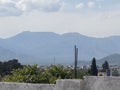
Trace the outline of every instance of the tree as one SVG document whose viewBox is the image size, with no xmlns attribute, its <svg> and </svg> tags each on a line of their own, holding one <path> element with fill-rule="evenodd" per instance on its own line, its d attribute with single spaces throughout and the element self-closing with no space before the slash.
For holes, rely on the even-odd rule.
<svg viewBox="0 0 120 90">
<path fill-rule="evenodd" d="M 31 83 L 44 83 L 44 81 L 42 77 L 42 73 L 37 66 L 38 65 L 32 65 L 34 66 L 27 65 L 29 66 L 25 66 L 22 68 L 18 69 L 14 71 L 13 71 L 12 75 L 9 76 L 4 78 L 3 81 L 10 82 L 18 82 Z"/>
<path fill-rule="evenodd" d="M 95 56 L 92 60 L 91 71 L 91 75 L 96 76 L 98 75 L 98 70 L 96 65 L 96 61 Z"/>
<path fill-rule="evenodd" d="M 2 75 L 3 71 L 3 62 L 0 61 L 0 75 Z"/>
<path fill-rule="evenodd" d="M 83 79 L 85 75 L 86 76 L 87 76 L 91 75 L 89 74 L 89 70 L 85 69 L 87 70 L 83 69 L 78 69 L 77 76 L 78 79 Z"/>
<path fill-rule="evenodd" d="M 102 65 L 104 73 L 107 69 L 109 69 L 109 65 L 107 61 L 105 61 Z"/>
<path fill-rule="evenodd" d="M 68 79 L 72 78 L 72 73 L 71 69 L 65 68 L 64 66 L 60 65 L 54 66 L 56 65 L 52 65 L 45 71 L 46 77 L 44 77 L 49 79 L 49 83 L 55 83 L 57 79 Z"/>
<path fill-rule="evenodd" d="M 66 68 L 65 68 L 61 65 L 55 66 L 53 65 L 48 68 L 47 68 L 43 70 L 37 67 L 37 65 L 32 65 L 34 66 L 27 65 L 29 66 L 25 66 L 22 68 L 18 69 L 14 71 L 13 71 L 12 75 L 9 76 L 4 78 L 3 81 L 8 82 L 17 82 L 32 83 L 55 83 L 57 79 L 67 79 L 71 78 L 72 74 L 70 70 Z"/>
<path fill-rule="evenodd" d="M 118 70 L 116 69 L 115 68 L 112 72 L 112 76 L 120 76 L 120 74 Z"/>
<path fill-rule="evenodd" d="M 18 61 L 17 59 L 13 59 L 13 60 L 6 61 L 4 62 L 0 62 L 0 76 L 5 77 L 3 76 L 10 75 L 13 70 L 17 69 L 22 67 L 22 66 Z"/>
</svg>

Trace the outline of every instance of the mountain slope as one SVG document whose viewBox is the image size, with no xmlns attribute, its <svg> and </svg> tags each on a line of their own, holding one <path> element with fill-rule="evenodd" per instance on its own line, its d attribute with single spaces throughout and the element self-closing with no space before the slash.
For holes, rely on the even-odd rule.
<svg viewBox="0 0 120 90">
<path fill-rule="evenodd" d="M 120 54 L 113 54 L 111 55 L 110 55 L 100 59 L 100 60 L 97 61 L 97 63 L 102 65 L 105 61 L 109 61 L 107 62 L 111 65 L 120 65 Z"/>
<path fill-rule="evenodd" d="M 19 34 L 10 38 L 0 40 L 0 46 L 4 48 L 8 49 L 18 55 L 23 55 L 22 58 L 25 62 L 24 55 L 30 58 L 28 59 L 27 57 L 28 64 L 31 60 L 31 62 L 37 62 L 42 63 L 40 62 L 49 63 L 53 63 L 54 61 L 54 56 L 55 58 L 56 63 L 72 63 L 74 60 L 74 45 L 78 45 L 77 46 L 79 49 L 79 60 L 83 60 L 82 61 L 86 60 L 86 61 L 90 60 L 94 57 L 99 58 L 101 58 L 114 53 L 120 53 L 120 37 L 118 36 L 109 37 L 105 38 L 97 38 L 89 37 L 82 35 L 78 33 L 67 33 L 60 35 L 55 33 L 49 32 L 23 32 Z M 34 60 L 29 59 L 33 57 Z"/>
<path fill-rule="evenodd" d="M 0 47 L 0 60 L 6 60 L 13 59 L 13 57 L 17 58 L 17 55 L 13 52 L 7 49 Z"/>
</svg>

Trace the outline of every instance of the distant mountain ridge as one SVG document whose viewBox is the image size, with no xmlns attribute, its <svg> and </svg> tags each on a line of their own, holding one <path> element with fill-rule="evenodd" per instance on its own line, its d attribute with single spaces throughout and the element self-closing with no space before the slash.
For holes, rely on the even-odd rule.
<svg viewBox="0 0 120 90">
<path fill-rule="evenodd" d="M 118 53 L 119 55 L 120 51 L 120 36 L 115 36 L 104 38 L 95 38 L 82 35 L 78 33 L 68 33 L 62 34 L 62 35 L 51 32 L 32 32 L 26 31 L 9 38 L 5 39 L 0 39 L 0 51 L 1 49 L 1 48 L 8 49 L 6 50 L 13 52 L 8 55 L 9 56 L 13 56 L 11 57 L 21 59 L 22 62 L 33 64 L 31 63 L 38 63 L 42 64 L 43 63 L 47 63 L 51 64 L 54 62 L 54 58 L 56 63 L 72 63 L 74 60 L 74 45 L 76 45 L 79 49 L 79 60 L 83 60 L 82 61 L 86 60 L 90 61 L 93 57 L 100 58 L 107 56 L 111 54 Z M 3 58 L 0 58 L 1 59 L 7 60 Z M 5 50 L 1 51 L 4 52 L 4 51 Z M 10 54 L 14 53 L 13 54 L 13 55 Z M 5 56 L 7 55 L 6 53 Z"/>
<path fill-rule="evenodd" d="M 110 55 L 102 58 L 97 61 L 99 65 L 101 64 L 102 65 L 105 61 L 109 61 L 107 62 L 111 65 L 120 65 L 120 54 L 115 53 L 115 54 Z"/>
</svg>

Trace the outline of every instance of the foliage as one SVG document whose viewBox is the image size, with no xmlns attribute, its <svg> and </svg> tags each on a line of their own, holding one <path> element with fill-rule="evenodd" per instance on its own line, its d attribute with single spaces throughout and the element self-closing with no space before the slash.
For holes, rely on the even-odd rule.
<svg viewBox="0 0 120 90">
<path fill-rule="evenodd" d="M 21 69 L 18 69 L 14 71 L 13 71 L 12 75 L 9 76 L 4 78 L 3 81 L 10 82 L 17 82 L 32 83 L 55 83 L 56 80 L 59 79 L 71 78 L 71 74 L 70 70 L 65 68 L 61 65 L 56 66 L 52 66 L 48 68 L 45 70 L 41 70 L 41 69 L 36 66 L 38 65 L 32 65 L 34 66 L 27 65 L 29 66 L 25 66 Z"/>
<path fill-rule="evenodd" d="M 45 71 L 45 74 L 49 80 L 49 83 L 56 83 L 54 82 L 58 79 L 68 79 L 72 78 L 72 74 L 71 69 L 67 68 L 63 67 L 65 66 L 60 65 L 54 66 L 56 65 L 53 65 Z"/>
<path fill-rule="evenodd" d="M 94 57 L 92 60 L 91 71 L 91 75 L 96 76 L 98 75 L 98 70 L 96 64 L 96 59 Z"/>
<path fill-rule="evenodd" d="M 40 83 L 45 81 L 42 81 L 42 75 L 40 74 L 42 74 L 38 68 L 37 69 L 37 65 L 32 65 L 34 66 L 27 65 L 29 66 L 25 66 L 22 68 L 18 69 L 14 71 L 13 71 L 12 75 L 9 76 L 3 79 L 5 80 L 2 81 L 11 82 L 18 82 L 31 83 Z"/>
<path fill-rule="evenodd" d="M 87 70 L 82 69 L 78 70 L 77 77 L 77 78 L 82 79 L 83 79 L 84 76 L 89 76 L 90 74 L 89 75 L 89 70 L 85 69 Z"/>
<path fill-rule="evenodd" d="M 74 70 L 70 68 L 66 67 L 65 67 L 62 65 L 52 65 L 49 67 L 43 68 L 45 69 L 40 68 L 36 65 L 24 65 L 24 66 L 19 63 L 18 60 L 14 59 L 12 60 L 7 61 L 9 62 L 0 62 L 0 73 L 2 77 L 1 76 L 2 81 L 9 82 L 15 82 L 30 83 L 55 83 L 57 79 L 71 79 L 74 77 L 73 73 L 74 75 Z M 78 70 L 78 74 L 77 76 L 79 77 L 76 77 L 82 79 L 83 77 L 84 76 L 89 75 L 88 70 L 80 70 L 82 69 Z"/>
<path fill-rule="evenodd" d="M 115 70 L 112 71 L 112 76 L 120 76 L 120 75 L 119 71 L 115 69 Z"/>
<path fill-rule="evenodd" d="M 105 61 L 102 65 L 104 73 L 107 69 L 109 69 L 109 65 L 107 61 Z"/>
<path fill-rule="evenodd" d="M 6 62 L 0 62 L 0 76 L 2 76 L 2 77 L 6 75 L 10 75 L 13 70 L 17 69 L 22 67 L 22 66 L 18 61 L 17 59 L 12 59 L 14 60 L 10 60 Z"/>
</svg>

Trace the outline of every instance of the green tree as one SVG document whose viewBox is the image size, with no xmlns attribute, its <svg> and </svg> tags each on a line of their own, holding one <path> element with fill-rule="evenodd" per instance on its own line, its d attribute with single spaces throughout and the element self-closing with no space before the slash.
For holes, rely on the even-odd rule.
<svg viewBox="0 0 120 90">
<path fill-rule="evenodd" d="M 54 66 L 56 65 L 51 65 L 50 68 L 47 69 L 44 74 L 45 74 L 46 78 L 50 79 L 49 80 L 49 83 L 56 83 L 54 82 L 58 79 L 68 79 L 72 78 L 72 74 L 71 69 L 67 68 L 63 67 L 65 66 L 60 65 Z"/>
<path fill-rule="evenodd" d="M 112 76 L 120 76 L 120 75 L 119 71 L 115 69 L 115 70 L 112 71 Z"/>
<path fill-rule="evenodd" d="M 96 65 L 96 61 L 95 56 L 92 60 L 91 71 L 91 75 L 96 76 L 98 75 L 98 70 Z"/>
<path fill-rule="evenodd" d="M 31 83 L 44 83 L 45 82 L 43 78 L 42 77 L 42 73 L 37 66 L 38 65 L 32 65 L 34 66 L 27 65 L 29 66 L 25 66 L 22 68 L 18 69 L 14 71 L 13 71 L 12 75 L 9 76 L 4 78 L 3 81 L 10 82 L 18 82 Z"/>
<path fill-rule="evenodd" d="M 0 75 L 2 75 L 3 71 L 3 64 L 0 60 Z"/>
<path fill-rule="evenodd" d="M 57 79 L 67 79 L 72 78 L 72 74 L 70 69 L 66 68 L 65 68 L 61 65 L 53 66 L 55 65 L 50 66 L 50 67 L 43 70 L 37 67 L 37 65 L 32 65 L 34 66 L 27 65 L 29 66 L 23 66 L 25 67 L 16 70 L 11 73 L 13 74 L 9 76 L 4 78 L 3 81 L 10 82 L 17 82 L 32 83 L 55 83 Z"/>
<path fill-rule="evenodd" d="M 13 60 L 6 61 L 4 62 L 0 62 L 0 76 L 4 77 L 6 75 L 10 75 L 13 70 L 17 69 L 22 67 L 22 66 L 18 61 L 17 59 L 13 59 Z"/>
<path fill-rule="evenodd" d="M 107 61 L 105 61 L 102 65 L 104 73 L 107 69 L 109 69 L 109 65 Z"/>
<path fill-rule="evenodd" d="M 77 74 L 78 77 L 76 78 L 83 79 L 84 77 L 85 76 L 89 76 L 90 75 L 88 71 L 90 70 L 85 69 L 87 70 L 82 69 L 78 69 L 78 76 Z"/>
</svg>

